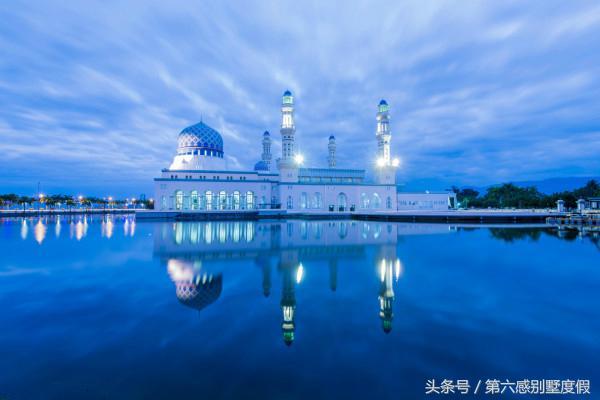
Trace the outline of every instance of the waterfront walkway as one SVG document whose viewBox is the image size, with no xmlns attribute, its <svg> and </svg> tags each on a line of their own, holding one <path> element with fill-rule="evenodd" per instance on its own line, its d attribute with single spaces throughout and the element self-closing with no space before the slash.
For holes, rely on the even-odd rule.
<svg viewBox="0 0 600 400">
<path fill-rule="evenodd" d="M 447 210 L 443 211 L 423 210 L 379 211 L 333 212 L 310 210 L 299 211 L 277 210 L 261 210 L 203 211 L 170 211 L 136 210 L 136 219 L 198 220 L 227 219 L 288 219 L 292 218 L 315 219 L 342 219 L 375 220 L 414 222 L 465 222 L 486 223 L 545 222 L 547 218 L 563 215 L 555 211 L 545 210 Z"/>
<path fill-rule="evenodd" d="M 33 209 L 19 210 L 15 209 L 11 210 L 0 210 L 0 217 L 29 217 L 33 216 L 70 215 L 93 214 L 132 214 L 139 210 L 129 209 L 109 208 L 105 209 L 99 208 L 82 208 L 80 209 L 43 209 L 37 210 Z"/>
</svg>

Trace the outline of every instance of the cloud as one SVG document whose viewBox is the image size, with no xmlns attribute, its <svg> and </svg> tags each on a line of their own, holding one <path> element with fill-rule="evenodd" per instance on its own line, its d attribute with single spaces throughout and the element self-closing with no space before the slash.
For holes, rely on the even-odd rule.
<svg viewBox="0 0 600 400">
<path fill-rule="evenodd" d="M 483 185 L 501 180 L 523 180 L 555 176 L 598 175 L 600 87 L 600 8 L 592 2 L 544 4 L 532 2 L 479 3 L 458 1 L 373 3 L 358 0 L 341 7 L 336 3 L 282 1 L 237 3 L 133 1 L 126 4 L 87 3 L 31 4 L 23 1 L 0 6 L 0 52 L 0 140 L 2 180 L 8 190 L 34 187 L 38 181 L 61 190 L 124 193 L 152 190 L 152 178 L 171 162 L 179 130 L 202 119 L 222 133 L 229 164 L 250 169 L 260 156 L 262 131 L 271 131 L 277 159 L 280 95 L 286 88 L 295 92 L 298 145 L 315 166 L 326 165 L 328 135 L 335 134 L 338 145 L 338 165 L 354 168 L 367 167 L 375 156 L 375 109 L 380 98 L 386 98 L 392 107 L 393 152 L 403 158 L 402 181 L 432 179 L 459 184 Z"/>
</svg>

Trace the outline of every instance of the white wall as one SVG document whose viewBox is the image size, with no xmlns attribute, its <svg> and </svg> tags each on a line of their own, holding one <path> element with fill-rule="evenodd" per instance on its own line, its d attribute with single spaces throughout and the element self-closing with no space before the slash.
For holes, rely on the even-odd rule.
<svg viewBox="0 0 600 400">
<path fill-rule="evenodd" d="M 396 204 L 396 190 L 394 185 L 332 185 L 290 184 L 282 183 L 279 187 L 279 195 L 283 209 L 298 211 L 328 211 L 330 204 L 334 206 L 335 211 L 339 211 L 339 207 L 342 206 L 340 193 L 345 196 L 345 207 L 344 211 L 349 211 L 353 205 L 356 212 L 362 209 L 377 210 L 395 210 Z M 321 199 L 320 204 L 316 204 L 315 198 L 320 194 Z M 307 194 L 305 203 L 303 194 Z M 291 198 L 291 203 L 287 200 Z M 389 196 L 389 202 L 386 200 Z"/>
<path fill-rule="evenodd" d="M 398 203 L 398 210 L 447 210 L 450 208 L 449 197 L 454 196 L 454 193 L 414 193 L 402 192 L 397 195 Z"/>
</svg>

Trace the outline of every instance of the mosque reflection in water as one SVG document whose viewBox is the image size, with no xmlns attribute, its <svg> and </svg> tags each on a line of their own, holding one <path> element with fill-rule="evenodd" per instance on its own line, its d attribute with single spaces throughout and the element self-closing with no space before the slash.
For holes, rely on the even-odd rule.
<svg viewBox="0 0 600 400">
<path fill-rule="evenodd" d="M 276 266 L 276 271 L 281 280 L 280 308 L 283 341 L 288 345 L 293 344 L 296 327 L 295 317 L 297 305 L 296 292 L 303 280 L 306 266 L 322 261 L 329 267 L 329 287 L 334 293 L 337 289 L 338 265 L 353 258 L 369 259 L 379 288 L 378 293 L 373 293 L 373 300 L 378 299 L 379 314 L 384 332 L 389 333 L 392 328 L 394 295 L 394 287 L 402 273 L 402 265 L 397 253 L 397 241 L 402 227 L 397 224 L 353 221 L 309 221 L 293 220 L 280 222 L 179 222 L 156 225 L 154 235 L 154 253 L 166 267 L 170 278 L 175 284 L 177 298 L 181 304 L 201 311 L 217 300 L 223 292 L 223 272 L 216 272 L 218 262 L 249 259 L 262 271 L 262 292 L 266 298 L 271 295 L 273 274 L 272 266 Z M 365 251 L 368 246 L 375 248 L 375 258 L 366 257 Z M 448 232 L 448 227 L 441 227 L 434 230 Z"/>
</svg>

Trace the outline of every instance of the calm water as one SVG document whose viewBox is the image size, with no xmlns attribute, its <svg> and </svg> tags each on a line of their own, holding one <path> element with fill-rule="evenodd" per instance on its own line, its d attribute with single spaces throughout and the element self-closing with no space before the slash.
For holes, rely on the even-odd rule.
<svg viewBox="0 0 600 400">
<path fill-rule="evenodd" d="M 67 219 L 0 219 L 0 399 L 230 398 L 285 399 L 326 398 L 395 399 L 423 397 L 426 379 L 511 379 L 591 379 L 592 394 L 599 383 L 600 337 L 600 243 L 598 237 L 580 236 L 536 228 L 469 228 L 438 224 L 403 224 L 353 221 L 199 222 L 135 222 L 131 217 Z"/>
</svg>

